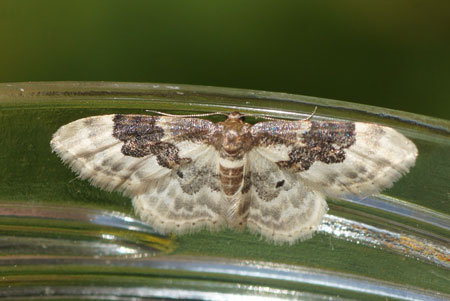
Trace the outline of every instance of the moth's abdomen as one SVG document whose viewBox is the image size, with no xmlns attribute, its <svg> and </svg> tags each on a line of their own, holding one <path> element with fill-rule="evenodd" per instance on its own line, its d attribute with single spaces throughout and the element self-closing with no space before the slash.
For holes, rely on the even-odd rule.
<svg viewBox="0 0 450 301">
<path fill-rule="evenodd" d="M 248 203 L 244 202 L 242 195 L 242 191 L 244 184 L 244 160 L 230 160 L 222 158 L 219 161 L 219 167 L 220 183 L 222 194 L 222 198 L 226 211 L 224 216 L 230 228 L 239 229 L 243 229 L 246 223 L 247 212 L 248 208 Z"/>
<path fill-rule="evenodd" d="M 242 185 L 243 181 L 243 174 L 244 166 L 243 168 L 243 161 L 241 166 L 231 167 L 226 167 L 221 164 L 219 165 L 220 171 L 220 180 L 221 186 L 223 193 L 227 196 L 232 196 L 236 194 L 240 189 Z M 237 161 L 240 162 L 242 161 Z"/>
</svg>

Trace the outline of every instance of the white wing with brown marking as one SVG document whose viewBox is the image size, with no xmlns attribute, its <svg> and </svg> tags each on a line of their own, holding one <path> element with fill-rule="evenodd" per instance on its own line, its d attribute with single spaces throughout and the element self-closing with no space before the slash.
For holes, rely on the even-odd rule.
<svg viewBox="0 0 450 301">
<path fill-rule="evenodd" d="M 268 123 L 259 123 L 252 128 L 254 135 L 258 138 L 259 144 L 253 149 L 265 158 L 298 175 L 298 179 L 311 189 L 323 192 L 328 196 L 337 197 L 352 194 L 363 196 L 373 194 L 389 187 L 414 165 L 418 152 L 416 146 L 408 139 L 394 129 L 374 124 L 345 122 L 275 121 Z M 270 139 L 262 138 L 270 135 Z M 279 128 L 278 132 L 272 129 Z"/>
<path fill-rule="evenodd" d="M 353 144 L 345 150 L 345 160 L 339 163 L 333 164 L 328 164 L 321 162 L 316 162 L 306 171 L 299 173 L 300 178 L 311 187 L 321 191 L 331 197 L 339 197 L 351 194 L 361 196 L 365 196 L 377 193 L 392 186 L 395 181 L 408 172 L 415 163 L 418 151 L 414 143 L 398 132 L 391 128 L 374 124 L 360 123 L 355 123 L 355 140 Z"/>
<path fill-rule="evenodd" d="M 214 123 L 196 118 L 193 123 L 179 118 L 130 115 L 106 115 L 86 118 L 75 121 L 62 127 L 55 133 L 51 142 L 52 149 L 83 179 L 88 179 L 94 185 L 104 189 L 121 191 L 132 198 L 136 213 L 159 231 L 165 233 L 172 231 L 178 233 L 191 232 L 202 228 L 217 229 L 223 224 L 223 212 L 220 189 L 217 152 L 211 145 L 203 143 L 204 133 L 214 130 Z"/>
<path fill-rule="evenodd" d="M 127 156 L 122 153 L 123 142 L 113 137 L 114 125 L 114 115 L 106 115 L 104 116 L 96 116 L 78 120 L 61 127 L 53 136 L 51 143 L 52 148 L 62 159 L 66 163 L 83 179 L 89 179 L 92 184 L 99 187 L 110 191 L 113 190 L 123 191 L 126 195 L 133 195 L 140 192 L 144 189 L 144 182 L 141 180 L 145 178 L 149 180 L 158 178 L 167 175 L 170 171 L 169 169 L 159 165 L 154 156 L 147 156 L 139 157 Z"/>
<path fill-rule="evenodd" d="M 376 193 L 389 187 L 413 166 L 418 153 L 416 146 L 404 136 L 393 129 L 374 124 L 341 122 L 287 121 L 279 121 L 261 122 L 250 128 L 256 144 L 248 156 L 250 162 L 251 184 L 251 200 L 248 219 L 248 226 L 254 232 L 258 232 L 268 239 L 277 242 L 292 242 L 310 237 L 320 223 L 327 209 L 324 196 L 337 197 L 352 195 L 364 196 Z"/>
<path fill-rule="evenodd" d="M 324 194 L 319 191 L 311 190 L 303 181 L 299 180 L 296 174 L 286 169 L 281 168 L 274 162 L 264 157 L 256 150 L 252 150 L 249 154 L 249 164 L 250 180 L 252 184 L 249 192 L 251 200 L 249 208 L 247 223 L 249 229 L 255 233 L 259 233 L 268 240 L 277 243 L 293 242 L 310 238 L 317 228 L 327 210 L 327 206 Z"/>
</svg>

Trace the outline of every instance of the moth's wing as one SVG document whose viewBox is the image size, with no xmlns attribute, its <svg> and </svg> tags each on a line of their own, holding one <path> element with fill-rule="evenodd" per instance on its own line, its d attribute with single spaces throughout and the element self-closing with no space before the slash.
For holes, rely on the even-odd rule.
<svg viewBox="0 0 450 301">
<path fill-rule="evenodd" d="M 312 190 L 321 192 L 331 197 L 340 197 L 352 194 L 360 196 L 366 196 L 388 188 L 414 165 L 418 152 L 416 146 L 408 139 L 394 129 L 375 124 L 352 122 L 275 121 L 256 124 L 252 129 L 252 133 L 260 143 L 253 149 L 278 165 L 291 171 Z M 273 128 L 281 129 L 275 132 Z M 263 138 L 270 135 L 272 138 Z"/>
<path fill-rule="evenodd" d="M 251 187 L 251 200 L 247 222 L 250 230 L 260 233 L 267 238 L 276 242 L 294 242 L 299 239 L 308 238 L 315 231 L 327 209 L 325 196 L 338 197 L 353 194 L 362 196 L 372 194 L 390 186 L 414 164 L 417 153 L 417 149 L 413 143 L 393 129 L 373 124 L 357 123 L 294 121 L 271 121 L 256 124 L 251 129 L 254 145 L 248 156 Z"/>
<path fill-rule="evenodd" d="M 257 150 L 253 150 L 248 153 L 247 165 L 248 163 L 249 190 L 246 194 L 250 197 L 250 201 L 248 211 L 247 226 L 251 232 L 258 233 L 270 241 L 277 243 L 294 243 L 295 241 L 310 238 L 317 228 L 327 210 L 327 206 L 324 195 L 321 192 L 312 190 L 293 173 L 286 169 L 281 168 L 274 162 L 264 157 Z"/>
<path fill-rule="evenodd" d="M 211 146 L 205 149 L 195 149 L 192 155 L 192 162 L 182 166 L 163 177 L 148 182 L 143 192 L 134 196 L 132 200 L 135 209 L 138 215 L 157 230 L 162 233 L 174 232 L 179 233 L 193 232 L 206 228 L 210 230 L 217 230 L 225 226 L 224 214 L 225 210 L 220 187 L 220 182 L 218 166 L 218 152 Z"/>
<path fill-rule="evenodd" d="M 192 229 L 205 226 L 213 228 L 218 227 L 221 223 L 219 212 L 220 194 L 217 190 L 218 180 L 218 167 L 213 164 L 217 162 L 217 151 L 205 140 L 215 129 L 215 124 L 209 121 L 198 119 L 135 115 L 105 115 L 85 118 L 73 122 L 61 127 L 53 136 L 51 147 L 81 178 L 90 180 L 94 185 L 107 190 L 118 190 L 131 197 L 137 213 L 144 219 L 161 231 L 166 232 L 172 231 L 181 232 L 186 231 L 185 227 L 189 222 Z M 168 221 L 174 216 L 178 216 L 177 220 L 180 225 Z M 166 224 L 160 224 L 163 219 L 167 219 Z M 195 178 L 198 170 L 203 171 Z M 203 186 L 198 190 L 201 182 Z"/>
</svg>

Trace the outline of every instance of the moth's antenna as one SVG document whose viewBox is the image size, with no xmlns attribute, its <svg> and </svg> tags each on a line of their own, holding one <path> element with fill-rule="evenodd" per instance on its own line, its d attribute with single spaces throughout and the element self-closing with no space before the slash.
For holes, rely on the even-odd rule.
<svg viewBox="0 0 450 301">
<path fill-rule="evenodd" d="M 278 119 L 267 116 L 269 115 L 262 114 L 258 114 L 247 113 L 243 114 L 244 117 L 248 116 L 264 119 L 273 121 L 278 120 Z"/>
<path fill-rule="evenodd" d="M 275 118 L 269 117 L 268 115 L 262 114 L 258 114 L 246 113 L 242 115 L 245 116 L 249 116 L 253 117 L 260 118 L 273 121 L 280 120 Z M 309 120 L 314 116 L 316 112 L 318 107 L 316 105 L 313 111 L 307 118 L 306 118 L 302 120 L 307 121 Z"/>
<path fill-rule="evenodd" d="M 156 113 L 164 116 L 173 117 L 178 117 L 182 118 L 189 117 L 203 117 L 215 115 L 227 115 L 226 113 L 222 112 L 218 112 L 199 114 L 181 115 L 170 114 L 158 111 L 150 110 L 144 110 L 147 112 Z"/>
<path fill-rule="evenodd" d="M 308 121 L 314 116 L 316 112 L 318 107 L 316 105 L 313 111 L 307 118 L 303 119 L 304 121 Z"/>
</svg>

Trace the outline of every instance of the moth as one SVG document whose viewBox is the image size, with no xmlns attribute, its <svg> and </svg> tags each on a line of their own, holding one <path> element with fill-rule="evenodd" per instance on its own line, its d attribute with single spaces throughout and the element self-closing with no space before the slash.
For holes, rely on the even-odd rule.
<svg viewBox="0 0 450 301">
<path fill-rule="evenodd" d="M 244 114 L 232 111 L 224 122 L 214 123 L 205 119 L 182 116 L 116 115 L 95 116 L 77 120 L 61 127 L 53 136 L 50 144 L 53 151 L 83 179 L 89 179 L 92 184 L 108 191 L 120 191 L 131 198 L 136 214 L 160 233 L 192 233 L 202 229 L 217 230 L 227 227 L 234 229 L 248 229 L 275 243 L 291 243 L 311 237 L 327 211 L 326 197 L 338 198 L 350 195 L 365 196 L 377 193 L 389 187 L 414 165 L 418 152 L 414 143 L 392 128 L 374 124 L 359 122 L 299 120 L 295 121 L 272 120 L 251 124 L 244 122 Z"/>
</svg>

